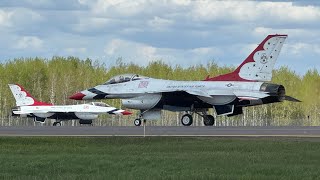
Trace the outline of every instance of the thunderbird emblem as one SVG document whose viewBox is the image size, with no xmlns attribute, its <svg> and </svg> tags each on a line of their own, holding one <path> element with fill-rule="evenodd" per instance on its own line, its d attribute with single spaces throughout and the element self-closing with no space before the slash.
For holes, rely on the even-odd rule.
<svg viewBox="0 0 320 180">
<path fill-rule="evenodd" d="M 268 62 L 268 58 L 266 54 L 265 53 L 261 55 L 261 57 L 260 61 L 262 64 L 266 64 Z"/>
<path fill-rule="evenodd" d="M 147 88 L 149 83 L 148 81 L 141 81 L 138 86 L 138 88 Z"/>
</svg>

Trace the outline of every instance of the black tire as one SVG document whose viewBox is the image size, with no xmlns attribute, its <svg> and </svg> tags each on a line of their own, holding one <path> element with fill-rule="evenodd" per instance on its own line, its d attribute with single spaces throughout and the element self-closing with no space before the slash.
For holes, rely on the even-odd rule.
<svg viewBox="0 0 320 180">
<path fill-rule="evenodd" d="M 205 115 L 203 118 L 204 125 L 207 126 L 213 126 L 215 122 L 215 120 L 213 116 L 211 115 Z"/>
<path fill-rule="evenodd" d="M 54 121 L 53 126 L 61 126 L 61 123 L 59 122 L 55 122 Z"/>
<path fill-rule="evenodd" d="M 80 119 L 79 122 L 80 125 L 92 125 L 93 121 L 91 120 L 86 120 Z"/>
<path fill-rule="evenodd" d="M 134 121 L 134 125 L 137 126 L 141 126 L 142 121 L 140 120 L 142 119 L 135 119 Z"/>
<path fill-rule="evenodd" d="M 188 126 L 192 125 L 193 121 L 193 117 L 189 114 L 186 114 L 181 117 L 181 122 L 184 126 Z"/>
</svg>

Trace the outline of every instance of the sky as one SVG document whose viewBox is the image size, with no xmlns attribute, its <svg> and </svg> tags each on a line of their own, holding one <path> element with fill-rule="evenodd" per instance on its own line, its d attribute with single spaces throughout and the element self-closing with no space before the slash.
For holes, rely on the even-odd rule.
<svg viewBox="0 0 320 180">
<path fill-rule="evenodd" d="M 209 62 L 213 61 L 221 65 L 238 66 L 260 42 L 269 34 L 289 34 L 280 54 L 276 67 L 287 66 L 298 74 L 302 75 L 310 69 L 320 69 L 320 2 L 316 0 L 296 1 L 292 2 L 286 1 L 224 1 L 200 0 L 85 0 L 0 0 L 0 63 L 20 57 L 41 57 L 50 58 L 54 56 L 75 56 L 83 59 L 90 58 L 110 66 L 114 65 L 117 59 L 121 57 L 123 62 L 133 62 L 139 65 L 146 65 L 153 60 L 161 60 L 171 65 L 178 65 L 185 67 L 201 64 L 205 66 Z"/>
</svg>

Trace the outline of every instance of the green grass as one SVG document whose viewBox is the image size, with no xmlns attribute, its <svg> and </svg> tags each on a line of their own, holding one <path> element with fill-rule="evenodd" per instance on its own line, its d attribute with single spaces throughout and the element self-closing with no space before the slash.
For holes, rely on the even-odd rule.
<svg viewBox="0 0 320 180">
<path fill-rule="evenodd" d="M 140 138 L 126 137 L 90 137 L 86 138 L 58 137 L 0 137 L 0 179 L 126 179 L 246 179 L 320 179 L 320 139 L 274 138 L 201 138 L 157 137 Z"/>
</svg>

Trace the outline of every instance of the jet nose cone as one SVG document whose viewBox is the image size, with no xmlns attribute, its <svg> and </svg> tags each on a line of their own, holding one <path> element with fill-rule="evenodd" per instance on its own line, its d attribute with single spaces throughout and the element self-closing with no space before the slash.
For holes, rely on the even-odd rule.
<svg viewBox="0 0 320 180">
<path fill-rule="evenodd" d="M 79 100 L 83 100 L 83 96 L 84 98 L 85 96 L 86 95 L 80 92 L 76 93 L 68 98 L 70 99 Z"/>
</svg>

